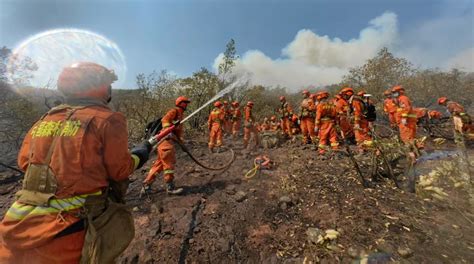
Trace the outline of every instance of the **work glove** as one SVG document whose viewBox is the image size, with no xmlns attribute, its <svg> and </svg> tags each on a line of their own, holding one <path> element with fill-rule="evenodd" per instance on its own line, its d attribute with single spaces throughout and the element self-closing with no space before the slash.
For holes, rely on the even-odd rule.
<svg viewBox="0 0 474 264">
<path fill-rule="evenodd" d="M 406 118 L 402 118 L 401 120 L 401 124 L 405 126 L 407 125 L 407 119 Z"/>
<path fill-rule="evenodd" d="M 140 161 L 139 162 L 138 166 L 135 168 L 137 169 L 141 168 L 148 160 L 149 159 L 149 155 L 152 149 L 152 146 L 148 141 L 147 139 L 136 146 L 130 151 L 132 155 L 134 155 L 138 157 Z"/>
</svg>

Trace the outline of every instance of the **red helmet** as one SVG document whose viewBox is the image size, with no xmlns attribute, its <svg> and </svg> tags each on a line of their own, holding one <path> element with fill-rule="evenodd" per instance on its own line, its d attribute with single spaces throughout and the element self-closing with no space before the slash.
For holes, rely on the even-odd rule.
<svg viewBox="0 0 474 264">
<path fill-rule="evenodd" d="M 220 101 L 216 101 L 214 104 L 214 106 L 218 108 L 222 106 L 223 105 Z"/>
<path fill-rule="evenodd" d="M 444 104 L 448 101 L 448 98 L 446 97 L 440 97 L 441 98 L 438 98 L 437 102 L 439 102 L 437 103 L 441 105 Z"/>
<path fill-rule="evenodd" d="M 280 95 L 279 100 L 282 101 L 286 100 L 285 96 L 281 96 Z"/>
<path fill-rule="evenodd" d="M 248 101 L 247 104 L 247 106 L 251 107 L 255 104 L 251 101 Z"/>
<path fill-rule="evenodd" d="M 394 86 L 391 91 L 393 93 L 398 92 L 402 92 L 406 90 L 402 87 L 404 86 L 398 85 L 396 86 Z"/>
<path fill-rule="evenodd" d="M 190 103 L 192 101 L 188 100 L 190 99 L 184 96 L 180 96 L 176 99 L 175 104 L 177 106 L 178 106 L 182 103 L 185 103 L 186 105 Z"/>
<path fill-rule="evenodd" d="M 292 118 L 290 119 L 294 122 L 296 122 L 298 119 L 297 115 L 293 114 Z"/>
<path fill-rule="evenodd" d="M 101 65 L 91 62 L 78 62 L 64 68 L 58 78 L 57 84 L 58 90 L 67 96 L 82 97 L 90 97 L 102 99 L 107 99 L 110 95 L 110 85 L 117 80 L 117 77 L 113 71 L 108 69 Z"/>
<path fill-rule="evenodd" d="M 239 103 L 235 101 L 234 102 L 233 101 L 231 105 L 235 107 L 238 107 L 239 105 Z"/>
<path fill-rule="evenodd" d="M 310 92 L 309 91 L 305 89 L 305 90 L 302 91 L 302 94 L 305 95 L 310 96 Z"/>
<path fill-rule="evenodd" d="M 228 105 L 228 101 L 226 99 L 223 103 L 224 105 Z"/>
<path fill-rule="evenodd" d="M 362 90 L 358 92 L 357 95 L 362 97 L 367 93 L 363 90 Z"/>
<path fill-rule="evenodd" d="M 349 87 L 347 87 L 343 88 L 340 92 L 340 94 L 350 94 L 350 95 L 354 94 L 354 92 L 353 88 Z"/>
<path fill-rule="evenodd" d="M 440 119 L 442 117 L 442 113 L 438 111 L 434 110 L 432 110 L 428 112 L 430 118 L 433 119 Z"/>
<path fill-rule="evenodd" d="M 386 96 L 390 96 L 391 95 L 391 91 L 389 90 L 387 90 L 382 93 Z"/>
<path fill-rule="evenodd" d="M 329 93 L 326 91 L 322 91 L 318 93 L 317 99 L 320 100 L 325 99 L 329 97 Z"/>
<path fill-rule="evenodd" d="M 317 93 L 313 94 L 311 94 L 310 97 L 311 99 L 316 100 L 317 98 Z"/>
<path fill-rule="evenodd" d="M 272 115 L 270 119 L 272 121 L 276 121 L 276 116 L 274 115 Z"/>
</svg>

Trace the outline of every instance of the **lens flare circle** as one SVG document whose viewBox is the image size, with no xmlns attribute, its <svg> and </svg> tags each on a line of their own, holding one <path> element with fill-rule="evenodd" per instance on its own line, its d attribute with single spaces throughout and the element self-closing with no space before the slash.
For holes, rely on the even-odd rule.
<svg viewBox="0 0 474 264">
<path fill-rule="evenodd" d="M 19 44 L 13 51 L 8 62 L 8 76 L 11 82 L 15 83 L 15 80 L 28 79 L 30 85 L 37 87 L 46 87 L 56 89 L 56 82 L 59 74 L 63 68 L 77 62 L 86 61 L 95 62 L 115 71 L 119 79 L 114 83 L 114 87 L 120 87 L 124 84 L 127 71 L 125 57 L 116 43 L 97 33 L 81 29 L 61 28 L 42 32 L 30 37 Z M 28 58 L 37 65 L 37 70 L 29 71 L 21 65 Z M 24 77 L 28 75 L 32 75 L 29 77 Z"/>
</svg>

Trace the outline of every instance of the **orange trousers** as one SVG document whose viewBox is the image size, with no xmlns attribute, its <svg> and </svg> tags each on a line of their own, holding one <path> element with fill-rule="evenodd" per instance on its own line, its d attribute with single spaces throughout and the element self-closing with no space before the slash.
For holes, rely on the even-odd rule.
<svg viewBox="0 0 474 264">
<path fill-rule="evenodd" d="M 416 136 L 416 130 L 417 126 L 416 123 L 416 119 L 408 119 L 407 124 L 405 125 L 403 125 L 400 121 L 399 126 L 400 138 L 402 142 L 407 143 L 412 143 Z"/>
<path fill-rule="evenodd" d="M 232 124 L 232 135 L 234 139 L 236 139 L 240 130 L 241 122 L 240 120 L 236 120 L 238 121 L 233 121 Z"/>
<path fill-rule="evenodd" d="M 369 134 L 369 125 L 367 120 L 363 119 L 359 121 L 359 124 L 360 128 L 358 129 L 354 129 L 355 138 L 358 145 L 362 145 L 365 141 L 371 141 L 372 139 L 370 135 Z"/>
<path fill-rule="evenodd" d="M 338 149 L 339 144 L 338 141 L 337 137 L 338 137 L 336 128 L 333 121 L 322 121 L 319 128 L 319 143 L 320 153 L 324 153 L 327 148 L 329 142 L 330 142 L 331 148 L 334 149 Z"/>
<path fill-rule="evenodd" d="M 42 246 L 30 249 L 14 249 L 6 247 L 7 246 L 0 242 L 0 263 L 5 264 L 35 264 L 68 263 L 79 263 L 84 242 L 85 230 L 77 232 L 62 237 L 53 239 Z"/>
<path fill-rule="evenodd" d="M 396 116 L 395 118 L 395 113 L 388 113 L 389 122 L 391 127 L 396 127 L 397 125 Z"/>
<path fill-rule="evenodd" d="M 345 138 L 349 138 L 353 137 L 354 133 L 354 131 L 352 126 L 347 116 L 340 116 L 339 119 L 339 124 L 340 128 L 343 133 Z"/>
<path fill-rule="evenodd" d="M 174 178 L 174 171 L 176 160 L 176 154 L 174 146 L 171 140 L 167 139 L 161 143 L 158 147 L 157 151 L 158 155 L 157 160 L 153 164 L 147 176 L 144 181 L 144 185 L 145 184 L 149 185 L 153 183 L 157 175 L 158 174 L 163 171 L 164 173 L 164 181 L 167 183 L 172 182 Z"/>
<path fill-rule="evenodd" d="M 258 132 L 255 126 L 253 125 L 249 126 L 245 126 L 244 129 L 244 135 L 243 142 L 244 148 L 247 148 L 249 142 L 252 135 L 255 141 L 255 146 L 259 146 L 259 139 Z"/>
<path fill-rule="evenodd" d="M 211 127 L 208 146 L 210 148 L 208 149 L 213 149 L 215 147 L 219 147 L 222 145 L 223 131 L 221 124 L 214 122 L 212 126 Z"/>
<path fill-rule="evenodd" d="M 315 142 L 316 138 L 316 135 L 314 131 L 315 123 L 315 122 L 314 118 L 310 117 L 304 117 L 301 119 L 301 123 L 300 126 L 302 131 L 304 144 L 305 143 L 308 142 L 312 141 L 310 142 L 317 143 Z"/>
<path fill-rule="evenodd" d="M 288 117 L 287 119 L 286 117 L 281 120 L 281 126 L 284 134 L 288 136 L 292 136 L 293 134 L 291 127 L 291 122 Z"/>
</svg>

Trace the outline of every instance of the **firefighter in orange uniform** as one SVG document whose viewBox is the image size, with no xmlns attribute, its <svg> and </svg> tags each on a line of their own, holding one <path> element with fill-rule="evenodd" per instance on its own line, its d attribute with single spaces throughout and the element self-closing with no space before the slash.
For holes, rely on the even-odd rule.
<svg viewBox="0 0 474 264">
<path fill-rule="evenodd" d="M 389 121 L 391 127 L 395 127 L 397 126 L 397 122 L 395 118 L 397 107 L 392 97 L 391 92 L 390 90 L 383 91 L 386 98 L 384 100 L 384 107 L 383 109 L 386 114 L 387 114 Z"/>
<path fill-rule="evenodd" d="M 223 106 L 224 117 L 223 130 L 226 135 L 231 135 L 232 133 L 232 113 L 231 108 L 229 105 L 228 101 L 224 101 L 223 103 L 224 107 Z"/>
<path fill-rule="evenodd" d="M 117 202 L 122 199 L 127 185 L 128 176 L 147 161 L 152 146 L 146 141 L 130 152 L 128 148 L 127 124 L 124 115 L 113 111 L 107 106 L 111 98 L 111 85 L 117 78 L 113 72 L 100 65 L 89 62 L 80 62 L 64 68 L 58 78 L 57 87 L 65 96 L 66 103 L 53 108 L 38 121 L 33 126 L 26 135 L 18 155 L 18 167 L 25 172 L 22 189 L 17 193 L 17 199 L 6 213 L 0 225 L 0 263 L 95 263 L 96 259 L 87 253 L 81 255 L 83 248 L 96 249 L 95 245 L 83 243 L 90 240 L 87 230 L 93 223 L 85 224 L 86 220 L 100 218 L 112 202 L 105 203 L 111 193 L 118 196 L 112 201 Z M 131 236 L 128 241 L 121 236 L 116 236 L 117 241 L 101 241 L 113 249 L 113 243 L 128 244 L 133 237 L 133 220 L 127 226 L 123 226 Z M 122 187 L 119 192 L 110 186 L 117 186 L 118 182 Z M 90 199 L 96 200 L 95 211 L 91 206 Z M 103 234 L 104 239 L 110 238 Z"/>
<path fill-rule="evenodd" d="M 369 123 L 364 114 L 366 106 L 362 98 L 354 94 L 354 89 L 348 87 L 341 90 L 342 95 L 344 99 L 348 101 L 350 106 L 350 111 L 352 112 L 353 120 L 353 128 L 355 136 L 356 141 L 360 151 L 364 150 L 368 146 L 372 145 L 372 139 L 369 134 Z"/>
<path fill-rule="evenodd" d="M 286 100 L 285 96 L 280 96 L 279 101 L 280 99 L 281 105 L 279 109 L 279 112 L 281 116 L 281 127 L 285 136 L 290 137 L 292 137 L 291 120 L 293 113 L 292 107 L 290 105 Z"/>
<path fill-rule="evenodd" d="M 395 99 L 395 102 L 397 106 L 396 115 L 396 119 L 398 122 L 400 138 L 404 143 L 413 143 L 416 136 L 417 120 L 417 116 L 413 109 L 411 101 L 405 94 L 405 89 L 399 85 L 392 88 L 392 95 Z"/>
<path fill-rule="evenodd" d="M 297 115 L 295 114 L 293 114 L 290 120 L 290 127 L 292 135 L 295 135 L 300 134 L 301 130 L 300 127 L 300 120 L 299 120 Z"/>
<path fill-rule="evenodd" d="M 257 128 L 255 122 L 255 120 L 252 113 L 252 110 L 254 103 L 250 100 L 244 108 L 244 137 L 243 142 L 244 148 L 248 148 L 247 147 L 252 135 L 255 141 L 255 147 L 259 147 L 259 138 Z"/>
<path fill-rule="evenodd" d="M 219 101 L 214 102 L 214 108 L 211 112 L 208 119 L 208 128 L 210 132 L 208 146 L 210 151 L 213 152 L 215 147 L 219 147 L 222 145 L 223 131 L 223 126 L 226 114 L 224 111 L 226 106 Z"/>
<path fill-rule="evenodd" d="M 455 133 L 455 142 L 462 142 L 463 136 L 470 140 L 474 140 L 474 126 L 471 118 L 469 114 L 467 114 L 463 106 L 456 102 L 450 100 L 446 97 L 440 97 L 438 100 L 438 104 L 447 107 L 447 109 L 453 118 L 454 127 Z"/>
<path fill-rule="evenodd" d="M 304 90 L 302 93 L 304 98 L 301 104 L 300 125 L 303 136 L 303 144 L 310 144 L 311 142 L 316 143 L 316 136 L 314 132 L 314 124 L 316 108 L 313 99 L 312 99 L 308 90 Z"/>
<path fill-rule="evenodd" d="M 273 131 L 278 131 L 280 128 L 280 122 L 278 122 L 277 118 L 274 114 L 272 117 L 271 115 L 270 122 L 270 130 Z"/>
<path fill-rule="evenodd" d="M 151 190 L 151 185 L 154 181 L 157 175 L 161 172 L 163 172 L 163 176 L 166 187 L 167 194 L 181 194 L 184 190 L 181 188 L 176 188 L 174 182 L 174 171 L 176 160 L 176 154 L 173 142 L 175 140 L 183 142 L 183 127 L 180 123 L 176 128 L 173 133 L 172 137 L 166 139 L 157 147 L 158 156 L 157 160 L 153 164 L 148 174 L 143 183 L 144 184 L 142 192 L 147 192 Z M 170 127 L 172 124 L 182 120 L 184 116 L 184 113 L 190 101 L 187 97 L 181 96 L 175 100 L 175 107 L 169 110 L 161 120 L 163 129 Z"/>
<path fill-rule="evenodd" d="M 269 131 L 271 127 L 269 119 L 266 117 L 265 117 L 261 125 L 260 126 L 259 132 L 260 130 L 260 132 Z"/>
<path fill-rule="evenodd" d="M 234 101 L 231 105 L 232 105 L 231 111 L 232 131 L 232 137 L 234 141 L 237 137 L 240 130 L 242 115 L 240 110 L 239 103 Z"/>
<path fill-rule="evenodd" d="M 337 99 L 335 103 L 338 116 L 338 120 L 341 131 L 343 134 L 345 139 L 349 141 L 354 141 L 354 132 L 351 124 L 350 117 L 350 105 L 348 101 L 349 100 L 344 99 L 342 95 L 345 91 L 352 91 L 347 89 L 353 89 L 351 88 L 344 88 L 336 97 Z"/>
<path fill-rule="evenodd" d="M 337 118 L 337 112 L 336 107 L 333 102 L 329 100 L 329 93 L 324 91 L 318 94 L 318 98 L 319 103 L 317 107 L 316 113 L 315 126 L 315 132 L 319 132 L 319 154 L 324 154 L 328 149 L 328 144 L 330 141 L 331 149 L 338 149 L 339 143 L 338 143 L 336 126 Z"/>
</svg>

